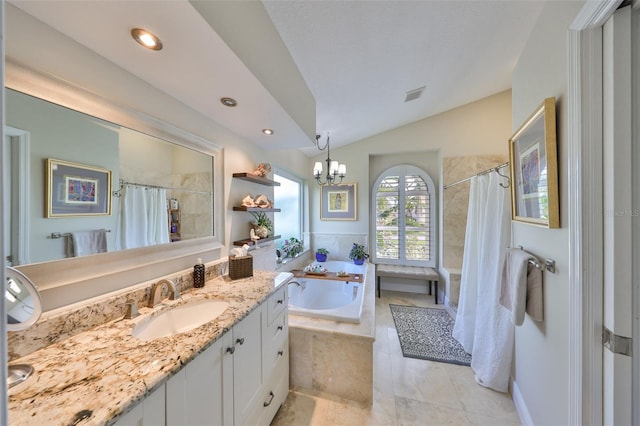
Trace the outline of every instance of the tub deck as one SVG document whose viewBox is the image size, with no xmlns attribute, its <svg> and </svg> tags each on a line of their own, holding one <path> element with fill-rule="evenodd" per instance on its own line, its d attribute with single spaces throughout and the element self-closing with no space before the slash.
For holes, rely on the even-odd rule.
<svg viewBox="0 0 640 426">
<path fill-rule="evenodd" d="M 294 276 L 294 278 L 312 278 L 316 279 L 338 281 L 352 282 L 363 283 L 363 274 L 358 274 L 350 273 L 344 276 L 338 276 L 336 272 L 327 272 L 322 274 L 314 273 L 308 273 L 301 270 L 294 270 L 290 271 Z"/>
</svg>

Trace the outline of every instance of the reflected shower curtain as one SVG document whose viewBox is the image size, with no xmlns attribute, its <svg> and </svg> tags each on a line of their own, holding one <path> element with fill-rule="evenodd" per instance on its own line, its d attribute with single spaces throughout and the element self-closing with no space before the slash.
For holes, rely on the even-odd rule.
<svg viewBox="0 0 640 426">
<path fill-rule="evenodd" d="M 165 243 L 169 243 L 168 215 L 166 201 L 166 190 L 157 188 L 150 188 L 128 185 L 124 189 L 121 201 L 116 239 L 116 245 L 118 249 L 128 249 Z"/>
<path fill-rule="evenodd" d="M 507 392 L 512 360 L 514 339 L 514 327 L 510 320 L 508 311 L 499 304 L 500 282 L 505 253 L 510 240 L 511 218 L 509 189 L 499 186 L 503 179 L 496 172 L 478 177 L 472 181 L 472 192 L 470 196 L 469 214 L 465 239 L 460 299 L 454 330 L 454 336 L 472 356 L 471 366 L 479 384 L 503 392 Z"/>
</svg>

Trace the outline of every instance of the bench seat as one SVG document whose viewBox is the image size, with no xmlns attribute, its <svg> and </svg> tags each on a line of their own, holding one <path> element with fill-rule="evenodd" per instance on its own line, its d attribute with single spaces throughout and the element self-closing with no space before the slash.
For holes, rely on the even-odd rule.
<svg viewBox="0 0 640 426">
<path fill-rule="evenodd" d="M 421 267 L 392 264 L 376 264 L 376 273 L 378 297 L 380 297 L 380 287 L 381 277 L 394 278 L 400 278 L 424 280 L 428 281 L 429 289 L 429 294 L 431 294 L 431 285 L 435 284 L 435 303 L 438 304 L 438 288 L 439 274 L 435 269 L 427 267 Z"/>
</svg>

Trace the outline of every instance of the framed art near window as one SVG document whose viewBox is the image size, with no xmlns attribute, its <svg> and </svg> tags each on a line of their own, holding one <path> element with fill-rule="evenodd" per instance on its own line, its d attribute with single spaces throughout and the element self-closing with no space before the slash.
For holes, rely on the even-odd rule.
<svg viewBox="0 0 640 426">
<path fill-rule="evenodd" d="M 111 215 L 111 170 L 54 159 L 47 159 L 47 187 L 46 218 L 79 216 Z"/>
<path fill-rule="evenodd" d="M 321 213 L 320 218 L 323 220 L 356 220 L 357 216 L 356 212 L 357 206 L 357 183 L 350 184 L 328 185 L 321 187 Z"/>
<path fill-rule="evenodd" d="M 545 100 L 515 133 L 509 141 L 510 162 L 512 181 L 511 189 L 512 193 L 512 220 L 554 228 L 559 228 L 558 179 L 556 143 L 555 98 L 551 97 Z"/>
</svg>

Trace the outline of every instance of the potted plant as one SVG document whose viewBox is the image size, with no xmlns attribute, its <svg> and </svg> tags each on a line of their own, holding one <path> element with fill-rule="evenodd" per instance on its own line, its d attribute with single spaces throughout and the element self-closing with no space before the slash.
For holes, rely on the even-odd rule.
<svg viewBox="0 0 640 426">
<path fill-rule="evenodd" d="M 273 226 L 272 222 L 268 216 L 263 212 L 249 212 L 254 216 L 255 222 L 251 223 L 254 227 L 254 231 L 257 236 L 262 239 L 267 237 L 273 234 Z"/>
<path fill-rule="evenodd" d="M 327 260 L 327 256 L 329 253 L 330 252 L 326 249 L 324 248 L 320 248 L 316 250 L 315 256 L 317 261 L 320 262 L 324 262 Z"/>
<path fill-rule="evenodd" d="M 349 254 L 349 258 L 354 261 L 354 263 L 358 265 L 362 265 L 366 259 L 370 256 L 366 253 L 364 245 L 354 243 L 351 249 Z"/>
<path fill-rule="evenodd" d="M 285 240 L 282 246 L 282 250 L 286 255 L 288 257 L 294 258 L 303 251 L 303 246 L 301 241 L 294 237 L 292 237 L 287 240 Z"/>
</svg>

